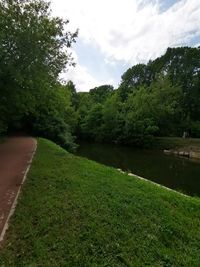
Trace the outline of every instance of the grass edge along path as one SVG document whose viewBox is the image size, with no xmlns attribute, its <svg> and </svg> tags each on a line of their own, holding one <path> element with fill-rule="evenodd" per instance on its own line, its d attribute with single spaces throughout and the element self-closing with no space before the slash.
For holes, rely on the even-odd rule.
<svg viewBox="0 0 200 267">
<path fill-rule="evenodd" d="M 191 197 L 186 198 L 174 192 L 163 189 L 145 181 L 121 173 L 117 170 L 80 157 L 74 156 L 48 140 L 39 139 L 37 151 L 30 171 L 23 188 L 15 214 L 12 218 L 4 248 L 0 252 L 0 266 L 67 266 L 71 267 L 82 266 L 88 267 L 107 266 L 132 266 L 136 267 L 147 266 L 200 266 L 200 199 Z"/>
</svg>

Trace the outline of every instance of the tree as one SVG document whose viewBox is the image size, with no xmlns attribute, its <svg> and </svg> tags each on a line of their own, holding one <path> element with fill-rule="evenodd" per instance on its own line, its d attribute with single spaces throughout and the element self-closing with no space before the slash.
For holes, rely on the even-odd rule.
<svg viewBox="0 0 200 267">
<path fill-rule="evenodd" d="M 52 17 L 50 10 L 50 3 L 42 0 L 0 0 L 0 88 L 1 92 L 0 107 L 0 124 L 4 123 L 4 128 L 14 131 L 16 129 L 28 131 L 30 128 L 44 136 L 51 136 L 50 131 L 50 126 L 45 128 L 43 132 L 35 129 L 36 125 L 45 125 L 44 119 L 50 124 L 51 120 L 57 116 L 63 118 L 61 124 L 66 123 L 66 118 L 64 119 L 65 108 L 59 102 L 61 97 L 58 84 L 59 73 L 68 65 L 74 65 L 73 60 L 68 50 L 77 36 L 77 32 L 72 33 L 67 30 L 67 26 L 69 22 L 57 17 Z M 53 112 L 46 112 L 44 118 L 37 111 L 42 109 L 55 111 L 55 115 Z M 33 118 L 38 122 L 27 129 L 27 121 L 31 122 Z M 55 132 L 59 126 L 59 120 L 54 125 Z M 51 97 L 53 102 L 53 108 L 50 100 Z M 57 92 L 52 92 L 57 89 Z"/>
<path fill-rule="evenodd" d="M 88 93 L 80 93 L 78 110 L 81 128 L 80 135 L 91 139 L 117 143 L 130 144 L 138 146 L 144 146 L 149 145 L 154 136 L 182 136 L 183 131 L 187 131 L 194 137 L 199 137 L 200 129 L 200 48 L 180 47 L 182 48 L 168 48 L 164 55 L 146 64 L 139 64 L 128 69 L 122 76 L 122 81 L 118 89 L 114 91 L 108 86 L 101 86 L 93 89 Z"/>
<path fill-rule="evenodd" d="M 158 75 L 167 75 L 172 84 L 176 86 L 176 85 L 181 86 L 183 93 L 183 101 L 182 101 L 184 116 L 185 114 L 185 119 L 190 118 L 190 120 L 198 120 L 200 116 L 200 107 L 199 103 L 200 99 L 200 47 L 196 48 L 186 47 L 180 47 L 176 48 L 168 48 L 165 54 L 159 58 L 151 62 L 151 68 L 155 78 Z"/>
<path fill-rule="evenodd" d="M 113 90 L 114 90 L 113 86 L 109 85 L 101 85 L 103 86 L 95 87 L 95 88 L 90 90 L 89 94 L 91 95 L 94 102 L 97 103 L 101 103 L 105 102 L 105 100 L 113 94 Z"/>
<path fill-rule="evenodd" d="M 77 115 L 72 104 L 70 92 L 66 90 L 64 86 L 58 84 L 56 88 L 50 88 L 41 93 L 38 98 L 36 104 L 36 108 L 30 115 L 23 118 L 24 123 L 27 123 L 27 127 L 31 133 L 33 133 L 37 136 L 43 136 L 54 141 L 70 151 L 74 151 L 76 149 L 76 145 L 74 142 L 75 139 L 73 135 L 75 132 L 77 125 Z"/>
<path fill-rule="evenodd" d="M 99 104 L 94 104 L 93 106 L 88 113 L 87 116 L 85 116 L 82 122 L 82 133 L 85 138 L 90 139 L 97 141 L 103 141 L 104 137 L 102 126 L 102 116 L 103 118 L 102 109 L 103 108 L 102 104 L 97 103 Z"/>
<path fill-rule="evenodd" d="M 128 94 L 132 92 L 140 86 L 143 85 L 149 85 L 149 75 L 148 66 L 144 64 L 138 64 L 130 68 L 123 74 L 121 78 L 122 78 L 121 83 L 119 87 L 119 93 L 122 98 L 122 100 L 126 100 L 128 96 Z"/>
<path fill-rule="evenodd" d="M 148 107 L 149 105 L 149 112 L 153 117 L 155 122 L 159 129 L 157 133 L 160 136 L 181 136 L 182 132 L 183 110 L 181 104 L 182 99 L 183 95 L 181 87 L 177 85 L 172 85 L 172 83 L 168 77 L 162 77 L 162 76 L 152 83 L 149 89 L 148 93 L 150 97 L 149 98 Z"/>
<path fill-rule="evenodd" d="M 157 81 L 153 82 L 149 88 L 140 87 L 137 91 L 130 95 L 127 101 L 126 106 L 127 111 L 126 124 L 129 134 L 131 131 L 131 127 L 133 127 L 134 131 L 138 132 L 143 139 L 147 136 L 153 135 L 166 136 L 174 136 L 180 134 L 182 112 L 180 104 L 181 97 L 182 95 L 181 88 L 179 87 L 172 86 L 171 83 L 167 77 L 160 77 Z M 137 129 L 136 125 L 140 126 L 140 129 Z"/>
<path fill-rule="evenodd" d="M 18 0 L 0 0 L 0 51 L 1 73 L 1 81 L 6 81 L 6 83 L 11 83 L 20 87 L 23 89 L 32 87 L 33 89 L 41 80 L 50 83 L 54 83 L 61 71 L 65 68 L 66 64 L 73 64 L 72 59 L 66 48 L 70 47 L 75 40 L 78 32 L 72 33 L 65 30 L 65 28 L 69 22 L 56 17 L 51 17 L 50 10 L 50 3 L 42 0 L 26 0 L 22 1 Z"/>
<path fill-rule="evenodd" d="M 105 140 L 110 142 L 119 143 L 123 134 L 124 120 L 125 116 L 124 111 L 125 111 L 124 107 L 124 103 L 121 102 L 121 97 L 120 99 L 119 94 L 115 93 L 110 97 L 106 100 L 103 106 L 103 131 Z"/>
<path fill-rule="evenodd" d="M 158 127 L 151 111 L 152 107 L 151 95 L 150 95 L 148 90 L 144 87 L 140 87 L 137 91 L 134 91 L 131 95 L 130 93 L 125 105 L 126 112 L 125 115 L 125 125 L 123 135 L 123 143 L 127 144 L 131 144 L 137 146 L 148 146 L 151 141 L 154 134 L 158 131 Z"/>
</svg>

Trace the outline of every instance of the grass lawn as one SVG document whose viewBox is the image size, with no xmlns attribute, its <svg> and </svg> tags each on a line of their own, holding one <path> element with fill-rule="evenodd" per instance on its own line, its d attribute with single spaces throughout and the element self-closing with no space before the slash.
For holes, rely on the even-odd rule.
<svg viewBox="0 0 200 267">
<path fill-rule="evenodd" d="M 200 267 L 200 199 L 183 196 L 121 173 L 113 168 L 107 167 L 89 160 L 72 155 L 49 141 L 39 138 L 38 148 L 35 158 L 22 192 L 15 214 L 12 218 L 4 247 L 0 252 L 0 266 L 23 266 L 36 267 L 40 266 L 93 267 L 110 267 L 127 266 L 140 267 L 147 266 L 158 267 L 177 266 Z"/>
</svg>

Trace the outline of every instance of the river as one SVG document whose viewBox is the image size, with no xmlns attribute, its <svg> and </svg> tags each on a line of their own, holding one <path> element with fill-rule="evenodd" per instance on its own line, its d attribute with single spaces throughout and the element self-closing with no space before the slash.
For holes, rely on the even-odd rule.
<svg viewBox="0 0 200 267">
<path fill-rule="evenodd" d="M 172 155 L 165 155 L 162 151 L 158 150 L 147 150 L 137 149 L 130 147 L 119 146 L 108 144 L 104 144 L 81 142 L 77 154 L 77 155 L 91 159 L 103 164 L 131 172 L 165 186 L 190 195 L 195 195 L 200 196 L 200 161 L 192 161 L 188 159 L 184 158 L 180 158 Z"/>
</svg>

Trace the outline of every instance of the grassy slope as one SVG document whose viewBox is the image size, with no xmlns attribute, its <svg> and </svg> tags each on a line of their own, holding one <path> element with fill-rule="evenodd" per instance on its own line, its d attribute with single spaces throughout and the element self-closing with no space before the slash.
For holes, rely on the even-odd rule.
<svg viewBox="0 0 200 267">
<path fill-rule="evenodd" d="M 15 214 L 12 220 L 5 245 L 0 254 L 0 266 L 67 266 L 71 267 L 82 266 L 89 267 L 104 266 L 154 266 L 200 266 L 200 199 L 181 196 L 177 194 L 120 173 L 116 170 L 68 153 L 49 141 L 40 139 L 38 150 L 22 194 Z"/>
</svg>

